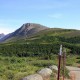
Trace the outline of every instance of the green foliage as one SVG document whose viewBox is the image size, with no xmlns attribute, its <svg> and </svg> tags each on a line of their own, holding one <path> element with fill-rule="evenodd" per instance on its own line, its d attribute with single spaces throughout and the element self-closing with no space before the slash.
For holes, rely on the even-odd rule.
<svg viewBox="0 0 80 80">
<path fill-rule="evenodd" d="M 20 72 L 18 73 L 14 76 L 14 80 L 19 80 L 28 75 L 28 73 L 26 72 Z"/>
<path fill-rule="evenodd" d="M 69 70 L 65 67 L 63 72 L 63 67 L 61 67 L 60 77 L 61 75 L 62 77 L 63 73 L 65 78 L 69 78 Z"/>
<path fill-rule="evenodd" d="M 19 80 L 24 77 L 28 75 L 33 74 L 40 70 L 41 68 L 46 67 L 48 66 L 56 63 L 55 60 L 55 59 L 55 55 L 53 59 L 54 59 L 54 60 L 44 60 L 45 59 L 41 60 L 41 57 L 14 57 L 16 56 L 12 57 L 4 57 L 0 56 L 0 64 L 1 62 L 0 69 L 0 78 L 3 80 Z"/>
<path fill-rule="evenodd" d="M 58 58 L 56 54 L 60 53 L 59 52 L 59 49 L 61 44 L 62 44 L 64 48 L 65 47 L 67 51 L 67 52 L 66 56 L 67 54 L 66 60 L 67 60 L 66 64 L 69 65 L 74 65 L 77 63 L 75 62 L 80 63 L 80 59 L 76 59 L 76 56 L 74 55 L 80 55 L 80 31 L 74 30 L 58 29 L 50 29 L 42 31 L 37 34 L 36 34 L 33 36 L 26 39 L 18 40 L 16 39 L 18 38 L 14 38 L 17 40 L 14 41 L 13 39 L 11 42 L 5 43 L 0 44 L 0 65 L 1 63 L 0 68 L 0 80 L 19 80 L 23 77 L 27 76 L 27 75 L 35 73 L 35 72 L 43 67 L 50 66 L 48 65 L 56 64 L 57 66 L 58 62 Z M 66 72 L 66 75 L 64 76 L 67 76 L 68 71 L 64 71 Z"/>
<path fill-rule="evenodd" d="M 3 73 L 5 74 L 7 79 L 9 80 L 13 80 L 14 76 L 14 72 L 10 70 L 7 70 Z"/>
<path fill-rule="evenodd" d="M 58 57 L 59 56 L 55 55 L 51 58 L 53 59 L 46 60 L 42 57 L 14 57 L 16 56 L 12 57 L 4 57 L 0 56 L 0 64 L 1 62 L 0 69 L 0 78 L 3 80 L 19 80 L 24 77 L 26 76 L 34 73 L 45 67 L 47 67 L 54 64 L 57 65 L 58 65 Z M 70 63 L 71 66 L 75 64 L 76 62 L 76 60 L 77 56 L 73 55 L 68 55 L 66 60 L 66 64 L 69 65 Z M 65 76 L 69 76 L 67 74 L 67 71 L 64 72 L 66 72 L 65 75 Z M 57 73 L 54 71 L 53 71 L 53 72 Z"/>
<path fill-rule="evenodd" d="M 60 35 L 56 36 L 50 36 L 50 34 L 48 35 L 38 37 L 40 38 L 29 39 L 25 41 L 12 43 L 1 44 L 0 47 L 0 55 L 5 56 L 12 56 L 25 57 L 29 57 L 40 56 L 45 58 L 43 59 L 51 59 L 51 57 L 53 54 L 57 54 L 59 51 L 59 47 L 62 43 L 63 47 L 67 47 L 66 48 L 69 52 L 71 54 L 80 54 L 80 45 L 76 45 L 79 44 L 80 44 L 80 37 L 79 36 L 77 37 L 70 37 L 58 36 Z"/>
</svg>

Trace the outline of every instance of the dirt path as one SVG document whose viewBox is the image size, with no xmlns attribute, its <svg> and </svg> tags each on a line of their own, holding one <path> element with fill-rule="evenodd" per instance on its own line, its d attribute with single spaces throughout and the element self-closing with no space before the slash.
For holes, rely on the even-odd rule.
<svg viewBox="0 0 80 80">
<path fill-rule="evenodd" d="M 70 72 L 70 76 L 74 77 L 73 78 L 73 80 L 80 80 L 80 68 L 74 67 L 66 66 L 67 68 Z"/>
</svg>

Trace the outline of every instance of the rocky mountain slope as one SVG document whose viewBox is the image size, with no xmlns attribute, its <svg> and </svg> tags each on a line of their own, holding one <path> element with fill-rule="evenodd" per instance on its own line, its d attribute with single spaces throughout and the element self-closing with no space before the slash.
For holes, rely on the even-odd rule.
<svg viewBox="0 0 80 80">
<path fill-rule="evenodd" d="M 49 28 L 42 25 L 33 23 L 26 23 L 24 24 L 20 27 L 20 28 L 13 32 L 7 35 L 0 40 L 0 42 L 3 42 L 13 40 L 21 39 L 26 38 L 32 36 L 40 31 L 47 29 Z"/>
<path fill-rule="evenodd" d="M 76 44 L 80 43 L 80 30 L 68 29 L 54 28 L 49 28 L 45 26 L 39 24 L 33 23 L 27 23 L 23 24 L 20 28 L 13 32 L 7 35 L 0 39 L 0 42 L 17 42 L 15 41 L 20 42 L 18 41 L 23 42 L 25 42 L 27 39 L 27 42 L 35 43 L 33 42 L 42 43 L 40 42 L 44 43 L 44 42 L 48 43 L 57 41 L 60 42 L 60 41 L 63 42 L 74 43 L 78 43 Z"/>
</svg>

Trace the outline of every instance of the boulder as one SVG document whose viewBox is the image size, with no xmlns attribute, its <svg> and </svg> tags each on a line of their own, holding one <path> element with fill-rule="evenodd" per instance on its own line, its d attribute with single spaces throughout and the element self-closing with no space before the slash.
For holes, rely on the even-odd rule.
<svg viewBox="0 0 80 80">
<path fill-rule="evenodd" d="M 43 80 L 50 80 L 50 76 L 52 72 L 52 70 L 48 68 L 45 68 L 41 70 L 37 73 L 40 74 L 43 78 Z"/>
<path fill-rule="evenodd" d="M 58 71 L 58 67 L 55 65 L 53 65 L 48 67 L 52 70 L 54 70 Z"/>
<path fill-rule="evenodd" d="M 20 80 L 43 80 L 42 76 L 38 74 L 32 74 L 34 75 L 30 75 L 26 77 L 25 77 L 22 79 Z"/>
</svg>

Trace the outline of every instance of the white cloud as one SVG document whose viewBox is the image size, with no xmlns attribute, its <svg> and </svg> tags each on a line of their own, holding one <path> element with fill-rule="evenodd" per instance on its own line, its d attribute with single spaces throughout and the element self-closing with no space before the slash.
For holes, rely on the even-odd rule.
<svg viewBox="0 0 80 80">
<path fill-rule="evenodd" d="M 56 18 L 57 19 L 62 18 L 62 14 L 56 13 L 57 14 L 48 15 L 48 17 L 52 18 Z"/>
</svg>

